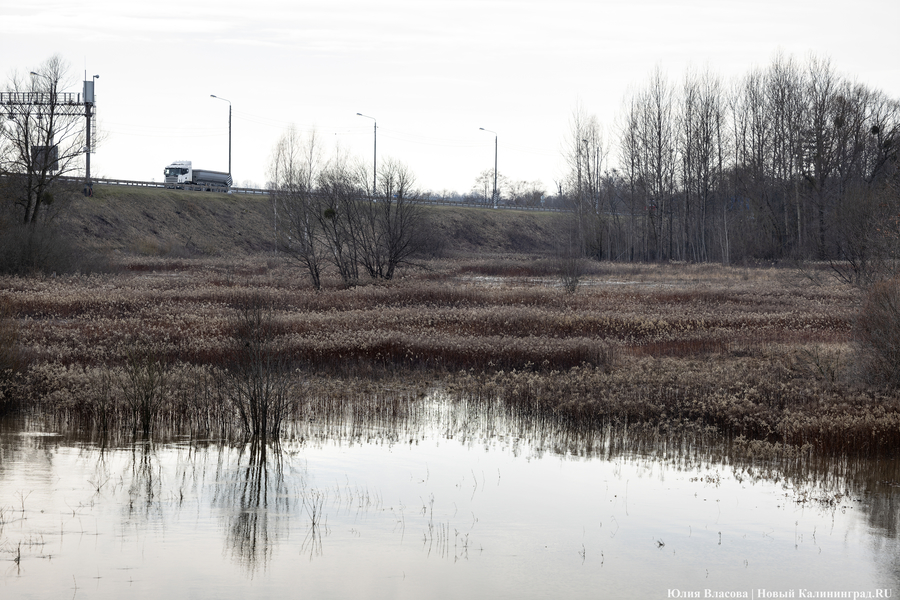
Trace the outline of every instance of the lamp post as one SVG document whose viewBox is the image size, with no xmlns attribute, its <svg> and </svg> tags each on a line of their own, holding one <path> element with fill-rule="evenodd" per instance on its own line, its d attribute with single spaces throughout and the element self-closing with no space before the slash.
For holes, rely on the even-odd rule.
<svg viewBox="0 0 900 600">
<path fill-rule="evenodd" d="M 494 177 L 494 182 L 492 198 L 494 208 L 497 208 L 498 203 L 497 180 L 497 170 L 498 148 L 498 136 L 497 132 L 490 130 L 481 127 L 480 130 L 485 131 L 491 133 L 495 133 L 495 154 Z"/>
<path fill-rule="evenodd" d="M 373 183 L 372 194 L 374 198 L 376 191 L 376 182 L 377 178 L 376 174 L 377 168 L 377 121 L 375 118 L 358 112 L 356 116 L 360 116 L 372 119 L 374 123 L 373 136 L 374 134 L 373 153 Z"/>
<path fill-rule="evenodd" d="M 210 97 L 213 98 L 228 102 L 229 106 L 229 141 L 228 164 L 228 173 L 230 176 L 232 172 L 231 168 L 232 128 L 232 108 L 231 101 L 224 98 L 219 97 L 215 95 L 211 94 Z"/>
</svg>

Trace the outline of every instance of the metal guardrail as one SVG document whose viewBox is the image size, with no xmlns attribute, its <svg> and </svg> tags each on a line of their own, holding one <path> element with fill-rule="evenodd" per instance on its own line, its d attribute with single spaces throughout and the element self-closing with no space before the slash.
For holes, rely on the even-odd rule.
<svg viewBox="0 0 900 600">
<path fill-rule="evenodd" d="M 131 180 L 103 179 L 92 178 L 92 184 L 117 185 L 141 187 L 163 188 L 167 187 L 165 183 L 159 182 L 133 181 Z M 80 181 L 84 181 L 77 178 L 72 178 L 73 180 Z"/>
<path fill-rule="evenodd" d="M 255 195 L 271 195 L 272 190 L 253 188 L 225 187 L 217 186 L 174 184 L 162 182 L 153 182 L 102 178 L 92 179 L 92 184 L 168 189 L 175 189 L 193 191 L 210 191 L 220 193 L 225 193 Z M 557 208 L 513 205 L 500 205 L 494 206 L 489 203 L 463 202 L 458 202 L 450 200 L 422 198 L 416 200 L 417 203 L 438 206 L 444 206 L 470 208 L 516 210 L 538 212 L 567 212 L 566 210 Z M 59 179 L 76 183 L 84 183 L 82 178 L 67 177 Z"/>
</svg>

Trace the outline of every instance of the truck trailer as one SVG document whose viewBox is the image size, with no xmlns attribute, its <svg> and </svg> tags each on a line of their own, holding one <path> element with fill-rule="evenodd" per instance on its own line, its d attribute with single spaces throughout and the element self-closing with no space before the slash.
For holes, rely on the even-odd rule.
<svg viewBox="0 0 900 600">
<path fill-rule="evenodd" d="M 187 185 L 193 185 L 207 187 L 228 188 L 232 186 L 233 181 L 230 173 L 197 169 L 192 169 L 192 161 L 175 161 L 164 169 L 165 183 L 169 186 L 177 187 Z"/>
</svg>

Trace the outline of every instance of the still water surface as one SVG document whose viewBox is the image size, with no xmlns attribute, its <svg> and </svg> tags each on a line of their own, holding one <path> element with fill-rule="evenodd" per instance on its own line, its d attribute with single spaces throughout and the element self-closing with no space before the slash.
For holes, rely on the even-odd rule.
<svg viewBox="0 0 900 600">
<path fill-rule="evenodd" d="M 857 465 L 849 478 L 834 475 L 835 469 L 791 475 L 735 462 L 714 451 L 683 448 L 676 453 L 661 446 L 612 451 L 609 438 L 576 439 L 550 427 L 435 400 L 413 420 L 376 425 L 345 420 L 303 423 L 279 446 L 258 447 L 180 439 L 107 444 L 18 421 L 0 423 L 0 598 L 663 598 L 726 593 L 759 599 L 762 590 L 794 593 L 849 591 L 900 596 L 900 469 L 895 461 Z"/>
</svg>

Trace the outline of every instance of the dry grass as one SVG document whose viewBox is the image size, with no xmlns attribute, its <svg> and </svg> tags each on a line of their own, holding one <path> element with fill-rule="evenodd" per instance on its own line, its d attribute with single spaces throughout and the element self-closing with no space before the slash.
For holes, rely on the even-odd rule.
<svg viewBox="0 0 900 600">
<path fill-rule="evenodd" d="M 14 399 L 12 395 L 12 385 L 15 377 L 21 368 L 22 362 L 20 355 L 18 325 L 16 321 L 12 303 L 8 298 L 0 297 L 0 415 L 14 408 Z"/>
<path fill-rule="evenodd" d="M 432 385 L 445 387 L 455 398 L 505 403 L 523 410 L 557 415 L 575 424 L 646 423 L 656 426 L 695 423 L 726 435 L 815 448 L 828 453 L 891 454 L 900 446 L 900 401 L 895 393 L 861 384 L 853 375 L 855 351 L 852 340 L 857 298 L 854 291 L 833 283 L 822 287 L 793 270 L 685 265 L 594 265 L 573 295 L 560 286 L 551 261 L 520 259 L 508 261 L 505 272 L 498 261 L 440 261 L 389 284 L 343 289 L 333 281 L 318 293 L 308 288 L 300 272 L 271 258 L 231 261 L 148 258 L 128 263 L 120 273 L 66 278 L 7 278 L 0 280 L 0 296 L 16 314 L 20 349 L 29 366 L 19 392 L 32 405 L 90 421 L 101 405 L 114 414 L 134 347 L 151 347 L 168 369 L 167 392 L 157 412 L 200 433 L 228 432 L 237 422 L 216 382 L 233 359 L 234 317 L 249 298 L 265 295 L 270 312 L 267 328 L 276 362 L 292 374 L 291 392 L 323 399 L 341 397 L 367 411 L 372 395 L 416 394 Z"/>
<path fill-rule="evenodd" d="M 884 381 L 893 386 L 900 386 L 900 279 L 895 278 L 875 283 L 867 293 L 857 322 L 857 330 L 868 359 L 867 370 L 873 379 Z"/>
<path fill-rule="evenodd" d="M 233 255 L 237 253 L 250 256 L 275 249 L 274 211 L 271 198 L 265 195 L 223 194 L 125 186 L 95 185 L 93 197 L 76 196 L 63 224 L 66 232 L 82 247 L 105 251 L 117 256 L 124 253 L 172 259 Z M 424 211 L 429 242 L 424 250 L 431 255 L 451 256 L 481 251 L 530 253 L 549 251 L 566 221 L 567 215 L 559 213 L 464 208 L 426 205 Z"/>
</svg>

